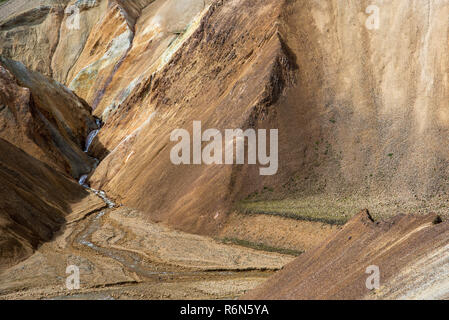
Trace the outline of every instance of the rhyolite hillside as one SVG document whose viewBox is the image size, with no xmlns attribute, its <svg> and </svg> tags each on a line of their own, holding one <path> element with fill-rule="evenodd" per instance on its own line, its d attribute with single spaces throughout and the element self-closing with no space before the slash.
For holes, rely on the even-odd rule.
<svg viewBox="0 0 449 320">
<path fill-rule="evenodd" d="M 449 185 L 449 105 L 448 52 L 449 1 L 379 1 L 379 24 L 377 29 L 366 28 L 367 8 L 373 1 L 247 0 L 100 0 L 28 1 L 10 0 L 0 5 L 0 137 L 57 170 L 59 174 L 76 178 L 93 170 L 86 181 L 94 188 L 104 190 L 117 204 L 141 210 L 151 221 L 162 222 L 184 231 L 222 237 L 224 230 L 257 239 L 264 239 L 268 245 L 288 244 L 298 238 L 288 227 L 274 231 L 281 221 L 267 220 L 279 216 L 294 220 L 341 225 L 366 206 L 376 218 L 412 213 L 419 215 L 431 212 L 447 216 Z M 170 160 L 170 152 L 175 143 L 169 140 L 172 131 L 179 128 L 192 132 L 193 121 L 201 121 L 203 129 L 279 129 L 279 171 L 273 176 L 260 176 L 259 165 L 204 165 L 176 166 Z M 83 151 L 86 136 L 97 127 L 95 118 L 102 119 L 103 125 L 87 155 Z M 256 225 L 246 213 L 271 215 Z M 317 234 L 321 227 L 313 225 L 300 234 Z M 310 243 L 298 249 L 310 248 Z"/>
</svg>

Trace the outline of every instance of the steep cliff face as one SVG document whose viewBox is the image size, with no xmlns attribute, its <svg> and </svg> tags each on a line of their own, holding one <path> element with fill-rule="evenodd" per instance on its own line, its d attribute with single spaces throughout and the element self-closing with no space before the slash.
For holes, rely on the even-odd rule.
<svg viewBox="0 0 449 320">
<path fill-rule="evenodd" d="M 123 10 L 118 4 L 114 3 L 108 9 L 100 21 L 93 28 L 80 56 L 68 75 L 67 82 L 69 87 L 94 107 L 103 96 L 104 91 L 111 81 L 117 67 L 131 46 L 133 37 L 132 27 L 129 23 Z"/>
<path fill-rule="evenodd" d="M 0 113 L 0 137 L 19 147 L 38 159 L 76 178 L 90 171 L 94 164 L 94 160 L 90 158 L 83 151 L 85 141 L 89 132 L 97 128 L 95 120 L 91 114 L 89 106 L 64 86 L 35 72 L 28 70 L 19 62 L 0 57 L 0 102 L 1 106 Z"/>
</svg>

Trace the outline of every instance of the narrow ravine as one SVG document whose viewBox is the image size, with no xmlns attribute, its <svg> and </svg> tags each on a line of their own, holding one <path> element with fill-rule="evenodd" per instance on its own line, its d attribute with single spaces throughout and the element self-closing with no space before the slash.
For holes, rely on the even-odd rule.
<svg viewBox="0 0 449 320">
<path fill-rule="evenodd" d="M 94 193 L 104 201 L 108 208 L 104 210 L 87 220 L 87 224 L 80 233 L 76 236 L 75 241 L 78 244 L 88 248 L 104 256 L 114 259 L 122 265 L 129 271 L 148 278 L 155 278 L 159 280 L 165 279 L 167 280 L 175 277 L 191 277 L 204 275 L 210 273 L 202 271 L 185 271 L 181 272 L 178 267 L 169 265 L 161 266 L 157 264 L 148 263 L 143 261 L 142 257 L 135 253 L 130 251 L 102 247 L 94 243 L 91 238 L 93 234 L 101 228 L 101 218 L 106 215 L 117 205 L 108 197 L 104 191 L 91 188 L 87 182 L 88 177 L 95 170 L 99 163 L 99 159 L 95 158 L 96 164 L 92 169 L 90 173 L 82 176 L 79 180 L 80 185 Z M 89 133 L 86 139 L 84 152 L 88 153 L 93 141 L 100 131 L 102 126 L 101 119 L 96 119 L 97 128 Z M 217 272 L 217 275 L 225 276 L 234 274 L 236 272 L 228 271 Z"/>
<path fill-rule="evenodd" d="M 83 230 L 76 238 L 76 242 L 79 244 L 117 261 L 129 270 L 145 277 L 150 277 L 168 275 L 172 275 L 175 273 L 169 272 L 156 272 L 142 265 L 142 261 L 141 257 L 134 253 L 108 248 L 100 247 L 92 242 L 91 237 L 93 233 L 100 229 L 101 225 L 101 218 L 108 213 L 109 210 L 115 207 L 115 203 L 108 197 L 104 191 L 91 188 L 87 182 L 89 175 L 93 173 L 99 163 L 99 159 L 94 158 L 96 163 L 89 174 L 83 175 L 79 180 L 79 184 L 88 190 L 90 190 L 103 200 L 108 207 L 108 209 L 103 210 L 94 217 L 90 219 L 87 225 Z M 100 131 L 103 124 L 101 120 L 96 118 L 97 129 L 94 130 L 89 133 L 86 139 L 84 152 L 88 153 L 92 143 Z"/>
<path fill-rule="evenodd" d="M 145 258 L 137 253 L 130 250 L 107 247 L 96 244 L 92 239 L 92 235 L 102 228 L 102 221 L 116 206 L 113 200 L 108 197 L 104 191 L 91 188 L 87 182 L 89 175 L 93 173 L 99 163 L 99 159 L 95 159 L 97 164 L 92 169 L 90 173 L 82 176 L 79 181 L 80 185 L 94 193 L 104 201 L 108 208 L 101 211 L 95 215 L 86 219 L 83 228 L 74 238 L 73 246 L 81 246 L 102 255 L 113 259 L 118 262 L 126 269 L 130 272 L 142 277 L 158 281 L 172 281 L 181 279 L 220 278 L 224 279 L 231 278 L 242 275 L 242 270 L 199 270 L 182 268 L 178 266 L 159 262 L 145 260 Z M 102 122 L 97 118 L 97 124 L 98 128 L 89 133 L 86 139 L 85 148 L 84 152 L 88 153 L 91 145 L 101 128 Z M 244 270 L 245 274 L 254 275 L 267 274 L 260 270 L 255 269 L 253 270 Z"/>
<path fill-rule="evenodd" d="M 78 182 L 82 186 L 88 190 L 92 191 L 94 193 L 104 201 L 109 208 L 115 207 L 115 203 L 111 199 L 107 197 L 106 193 L 104 191 L 91 188 L 89 184 L 87 184 L 87 180 L 89 176 L 94 172 L 100 161 L 96 158 L 92 158 L 95 160 L 95 164 L 89 173 L 81 176 Z M 95 138 L 100 131 L 103 124 L 99 118 L 95 118 L 95 123 L 96 121 L 97 128 L 91 131 L 88 135 L 86 139 L 84 151 L 87 155 L 90 148 Z"/>
<path fill-rule="evenodd" d="M 98 134 L 102 126 L 102 122 L 99 118 L 95 118 L 97 129 L 92 130 L 87 136 L 85 143 L 84 152 L 87 154 L 93 141 Z M 90 189 L 89 185 L 85 184 L 90 174 L 95 170 L 99 163 L 99 159 L 95 158 L 92 158 L 96 161 L 94 166 L 89 173 L 82 175 L 79 180 L 79 184 L 88 189 Z"/>
</svg>

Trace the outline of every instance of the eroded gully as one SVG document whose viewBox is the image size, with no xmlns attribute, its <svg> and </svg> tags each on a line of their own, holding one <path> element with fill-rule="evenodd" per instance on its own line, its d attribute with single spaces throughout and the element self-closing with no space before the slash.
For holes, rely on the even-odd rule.
<svg viewBox="0 0 449 320">
<path fill-rule="evenodd" d="M 99 159 L 96 159 L 96 164 L 90 173 L 82 176 L 79 181 L 79 184 L 99 197 L 105 202 L 107 208 L 101 211 L 94 216 L 85 220 L 86 225 L 82 229 L 75 237 L 75 245 L 80 245 L 88 250 L 92 250 L 99 254 L 113 259 L 118 262 L 129 271 L 146 278 L 161 280 L 172 280 L 182 278 L 201 278 L 206 277 L 223 278 L 232 277 L 242 273 L 241 271 L 201 270 L 190 270 L 169 264 L 160 263 L 144 260 L 140 255 L 134 252 L 125 250 L 101 246 L 93 242 L 92 235 L 102 227 L 102 221 L 116 206 L 113 200 L 109 198 L 104 191 L 91 188 L 87 182 L 89 175 L 95 170 L 99 163 Z M 88 153 L 91 145 L 101 128 L 101 121 L 97 120 L 98 129 L 93 130 L 87 137 L 84 151 Z M 248 273 L 254 273 L 250 270 L 247 270 Z M 258 274 L 258 269 L 253 271 Z"/>
</svg>

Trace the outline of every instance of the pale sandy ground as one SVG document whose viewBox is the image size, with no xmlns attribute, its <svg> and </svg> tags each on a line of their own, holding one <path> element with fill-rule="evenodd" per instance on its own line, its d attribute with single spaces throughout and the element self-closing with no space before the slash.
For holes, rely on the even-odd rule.
<svg viewBox="0 0 449 320">
<path fill-rule="evenodd" d="M 211 238 L 175 231 L 161 225 L 148 222 L 141 212 L 123 207 L 111 209 L 101 209 L 90 212 L 80 210 L 68 217 L 68 221 L 63 231 L 51 242 L 44 244 L 28 259 L 0 273 L 0 299 L 198 299 L 235 298 L 258 285 L 274 272 L 292 260 L 294 257 L 273 253 L 268 253 L 231 245 L 225 245 Z M 67 274 L 65 273 L 67 265 L 76 265 L 80 268 L 81 290 L 68 291 L 65 286 Z M 98 204 L 94 203 L 91 208 L 98 208 Z"/>
<path fill-rule="evenodd" d="M 228 238 L 244 240 L 254 243 L 261 244 L 275 248 L 287 249 L 299 251 L 307 251 L 318 245 L 327 238 L 339 230 L 342 227 L 323 223 L 297 220 L 272 215 L 256 214 L 248 214 L 232 213 L 223 229 L 220 233 L 220 238 Z"/>
</svg>

